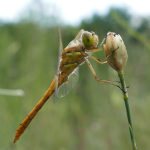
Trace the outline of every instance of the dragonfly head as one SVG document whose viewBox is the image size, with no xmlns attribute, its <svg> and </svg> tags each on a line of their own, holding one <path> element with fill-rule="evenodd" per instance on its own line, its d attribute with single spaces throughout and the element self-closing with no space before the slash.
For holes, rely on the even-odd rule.
<svg viewBox="0 0 150 150">
<path fill-rule="evenodd" d="M 95 49 L 98 43 L 98 36 L 93 32 L 84 31 L 81 38 L 82 38 L 82 42 L 86 49 L 89 50 Z"/>
</svg>

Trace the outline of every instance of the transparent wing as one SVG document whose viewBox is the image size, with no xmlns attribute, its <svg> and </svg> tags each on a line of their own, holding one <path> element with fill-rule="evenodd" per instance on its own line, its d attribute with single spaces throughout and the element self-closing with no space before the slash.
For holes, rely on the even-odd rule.
<svg viewBox="0 0 150 150">
<path fill-rule="evenodd" d="M 60 73 L 59 69 L 61 60 L 61 54 L 63 50 L 62 40 L 61 36 L 61 32 L 60 28 L 58 28 L 59 30 L 59 53 L 57 67 L 57 71 L 55 77 L 55 90 L 54 101 L 55 104 L 56 100 L 58 87 L 58 78 Z"/>
<path fill-rule="evenodd" d="M 69 76 L 67 82 L 63 83 L 58 90 L 58 95 L 57 96 L 61 98 L 62 97 L 66 96 L 71 90 L 75 85 L 77 83 L 79 76 L 79 71 L 78 66 Z"/>
<path fill-rule="evenodd" d="M 62 84 L 60 88 L 58 90 L 58 79 L 60 72 L 59 73 L 59 68 L 61 60 L 61 54 L 63 50 L 62 42 L 61 37 L 61 32 L 59 27 L 59 46 L 60 44 L 59 50 L 59 54 L 58 61 L 57 70 L 55 78 L 55 90 L 54 103 L 56 102 L 56 98 L 58 93 L 58 97 L 63 97 L 69 93 L 70 91 L 74 86 L 78 80 L 79 75 L 78 70 L 78 68 L 76 69 L 69 75 L 68 80 L 67 82 Z M 71 48 L 69 47 L 74 47 L 79 45 L 80 44 L 81 36 L 84 31 L 85 30 L 81 29 L 75 38 L 75 39 L 70 42 L 65 49 L 68 47 Z"/>
</svg>

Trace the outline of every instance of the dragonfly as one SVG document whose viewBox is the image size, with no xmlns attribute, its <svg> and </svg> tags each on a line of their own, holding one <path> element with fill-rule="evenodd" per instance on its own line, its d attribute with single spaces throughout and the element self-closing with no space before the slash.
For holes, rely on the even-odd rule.
<svg viewBox="0 0 150 150">
<path fill-rule="evenodd" d="M 64 96 L 74 85 L 77 80 L 78 76 L 78 66 L 85 62 L 87 63 L 94 77 L 98 82 L 112 85 L 117 86 L 119 86 L 111 82 L 117 82 L 119 81 L 104 80 L 100 79 L 96 74 L 91 64 L 88 59 L 88 57 L 90 57 L 97 61 L 98 63 L 102 64 L 106 63 L 107 58 L 112 55 L 113 51 L 108 55 L 105 59 L 101 60 L 92 55 L 91 52 L 95 52 L 103 49 L 103 47 L 104 39 L 102 42 L 99 47 L 97 47 L 99 39 L 98 40 L 98 35 L 95 34 L 95 32 L 83 31 L 85 30 L 81 29 L 75 38 L 69 43 L 65 49 L 63 49 L 62 43 L 61 32 L 59 28 L 59 55 L 58 59 L 57 70 L 54 78 L 51 84 L 46 92 L 40 100 L 36 105 L 21 123 L 17 129 L 15 135 L 14 140 L 14 144 L 18 140 L 30 123 L 35 116 L 52 94 L 55 92 L 54 98 L 54 102 L 56 102 L 56 98 L 58 93 L 60 93 L 60 96 Z M 62 86 L 68 83 L 70 79 L 74 79 L 76 81 L 75 82 L 71 82 L 71 88 L 68 90 L 66 90 L 67 92 L 60 92 L 61 87 Z"/>
</svg>

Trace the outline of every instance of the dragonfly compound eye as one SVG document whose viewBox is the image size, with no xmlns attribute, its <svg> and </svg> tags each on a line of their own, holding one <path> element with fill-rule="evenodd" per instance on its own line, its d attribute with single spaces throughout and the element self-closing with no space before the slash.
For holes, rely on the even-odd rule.
<svg viewBox="0 0 150 150">
<path fill-rule="evenodd" d="M 93 42 L 93 38 L 92 33 L 88 32 L 89 31 L 84 31 L 82 35 L 82 42 L 85 47 L 90 47 L 91 46 Z"/>
</svg>

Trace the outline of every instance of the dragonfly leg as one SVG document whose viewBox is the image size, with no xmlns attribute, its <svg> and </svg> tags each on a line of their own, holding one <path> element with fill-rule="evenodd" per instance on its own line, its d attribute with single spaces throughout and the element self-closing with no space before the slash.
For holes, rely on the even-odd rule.
<svg viewBox="0 0 150 150">
<path fill-rule="evenodd" d="M 88 60 L 88 59 L 85 58 L 85 60 L 87 63 L 93 75 L 96 80 L 97 81 L 101 83 L 109 84 L 120 88 L 122 91 L 121 87 L 110 82 L 121 83 L 118 81 L 105 80 L 99 79 L 99 78 L 96 74 L 91 64 Z"/>
<path fill-rule="evenodd" d="M 107 63 L 107 61 L 103 60 L 101 60 L 92 55 L 88 53 L 87 54 L 87 55 L 95 60 L 99 63 L 102 64 Z"/>
<path fill-rule="evenodd" d="M 107 63 L 107 59 L 120 47 L 118 47 L 114 50 L 107 56 L 106 57 L 105 59 L 101 60 L 97 58 L 89 53 L 87 53 L 87 55 L 95 60 L 99 63 L 102 64 Z M 97 51 L 95 50 L 97 49 L 94 49 L 90 52 L 95 52 L 93 50 Z"/>
<path fill-rule="evenodd" d="M 117 48 L 109 53 L 109 55 L 107 55 L 105 59 L 101 61 L 106 61 L 116 50 L 120 47 L 117 47 Z"/>
<path fill-rule="evenodd" d="M 95 52 L 103 49 L 103 47 L 99 48 L 91 49 L 90 52 Z"/>
<path fill-rule="evenodd" d="M 104 38 L 101 43 L 99 47 L 97 48 L 103 48 L 103 44 L 104 44 L 106 38 Z"/>
</svg>

